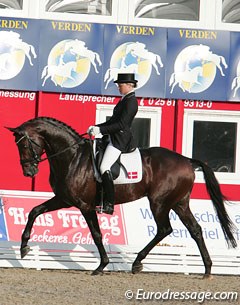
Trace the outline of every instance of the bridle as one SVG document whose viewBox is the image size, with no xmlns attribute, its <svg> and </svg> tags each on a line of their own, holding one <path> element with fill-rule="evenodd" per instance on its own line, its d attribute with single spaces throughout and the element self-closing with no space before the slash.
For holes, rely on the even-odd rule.
<svg viewBox="0 0 240 305">
<path fill-rule="evenodd" d="M 32 155 L 32 158 L 26 159 L 20 159 L 21 166 L 27 163 L 33 163 L 38 164 L 42 160 L 41 158 L 36 151 L 33 146 L 33 144 L 39 147 L 40 147 L 40 145 L 30 138 L 26 132 L 17 142 L 16 140 L 16 144 L 19 144 L 22 140 L 27 139 L 28 141 L 28 147 Z"/>
<path fill-rule="evenodd" d="M 31 139 L 27 133 L 24 133 L 24 134 L 20 139 L 16 141 L 16 144 L 19 144 L 22 140 L 27 139 L 28 143 L 28 147 L 32 155 L 32 158 L 26 159 L 20 159 L 21 166 L 27 163 L 32 163 L 35 165 L 37 165 L 39 163 L 54 157 L 63 153 L 68 150 L 72 148 L 73 146 L 82 144 L 83 141 L 89 141 L 89 139 L 83 138 L 82 138 L 80 142 L 73 143 L 73 144 L 60 151 L 49 156 L 44 158 L 41 158 L 34 148 L 34 145 L 40 148 L 42 147 L 32 139 Z M 85 133 L 83 134 L 81 134 L 80 137 L 84 137 L 84 136 L 89 134 Z"/>
</svg>

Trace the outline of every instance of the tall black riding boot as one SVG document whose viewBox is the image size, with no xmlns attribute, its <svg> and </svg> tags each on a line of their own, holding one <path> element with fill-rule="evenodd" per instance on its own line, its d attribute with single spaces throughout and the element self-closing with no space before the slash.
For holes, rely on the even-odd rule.
<svg viewBox="0 0 240 305">
<path fill-rule="evenodd" d="M 107 214 L 111 214 L 112 215 L 114 211 L 114 187 L 113 180 L 111 172 L 107 170 L 104 173 L 102 176 L 102 183 L 104 194 L 103 212 Z"/>
</svg>

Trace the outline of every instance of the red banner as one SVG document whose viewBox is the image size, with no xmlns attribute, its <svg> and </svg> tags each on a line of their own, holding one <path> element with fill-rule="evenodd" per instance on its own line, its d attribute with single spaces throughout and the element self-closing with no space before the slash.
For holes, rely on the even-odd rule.
<svg viewBox="0 0 240 305">
<path fill-rule="evenodd" d="M 36 219 L 31 233 L 31 237 L 30 241 L 35 242 L 57 243 L 88 244 L 94 244 L 92 237 L 85 219 L 79 210 L 74 208 L 62 209 L 54 212 L 42 214 Z M 4 206 L 4 210 L 7 232 L 8 230 L 8 241 L 20 241 L 22 232 L 24 229 L 28 219 L 28 215 L 32 208 L 42 203 L 50 198 L 41 198 L 24 196 L 20 197 L 16 196 L 2 196 L 2 202 Z M 98 214 L 98 219 L 103 238 L 103 242 L 105 245 L 112 244 L 126 244 L 126 240 L 125 227 L 123 222 L 122 211 L 119 206 L 116 206 L 114 215 Z"/>
</svg>

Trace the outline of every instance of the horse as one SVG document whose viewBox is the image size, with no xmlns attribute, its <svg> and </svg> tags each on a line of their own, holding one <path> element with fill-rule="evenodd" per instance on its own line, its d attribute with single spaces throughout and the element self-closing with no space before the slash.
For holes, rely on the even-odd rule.
<svg viewBox="0 0 240 305">
<path fill-rule="evenodd" d="M 71 76 L 73 70 L 74 71 L 76 72 L 77 66 L 77 62 L 75 61 L 69 61 L 71 62 L 63 63 L 63 62 L 58 65 L 46 65 L 43 70 L 42 73 L 41 78 L 44 78 L 42 85 L 43 86 L 44 86 L 46 81 L 50 76 L 51 78 L 51 79 L 57 87 L 58 84 L 54 78 L 56 77 L 54 76 L 62 77 L 62 82 L 61 80 L 60 86 L 63 87 L 63 84 L 66 78 L 68 78 L 74 81 L 75 83 L 75 79 Z"/>
<path fill-rule="evenodd" d="M 224 57 L 220 55 L 215 54 L 211 52 L 208 52 L 204 58 L 204 62 L 213 62 L 219 70 L 222 76 L 226 76 L 225 75 L 222 68 L 221 64 L 223 64 L 223 65 L 226 70 L 228 67 L 227 63 L 226 62 Z"/>
<path fill-rule="evenodd" d="M 223 64 L 224 68 L 227 69 L 228 67 L 228 66 L 224 57 L 220 55 L 215 54 L 211 51 L 209 46 L 200 44 L 199 46 L 198 44 L 198 52 L 196 53 L 199 60 L 201 60 L 204 65 L 204 63 L 213 62 L 219 70 L 222 76 L 225 76 L 221 64 Z M 195 47 L 194 45 L 193 47 Z"/>
<path fill-rule="evenodd" d="M 132 43 L 127 45 L 126 50 L 127 55 L 130 52 L 132 55 L 137 56 L 146 60 L 150 62 L 151 64 L 155 69 L 157 74 L 160 75 L 157 64 L 159 64 L 160 67 L 163 67 L 163 63 L 160 56 L 159 55 L 149 51 L 146 48 L 145 50 L 146 45 L 143 43 L 135 42 L 137 43 Z"/>
<path fill-rule="evenodd" d="M 185 93 L 186 89 L 182 84 L 182 82 L 186 82 L 189 83 L 189 90 L 187 91 L 191 92 L 191 89 L 192 85 L 196 83 L 197 84 L 201 85 L 202 84 L 198 81 L 198 77 L 203 75 L 203 67 L 199 66 L 195 67 L 191 70 L 188 70 L 180 72 L 176 72 L 172 73 L 171 78 L 170 76 L 169 86 L 172 86 L 170 93 L 172 93 L 174 88 L 178 83 L 179 85 L 179 86 Z"/>
<path fill-rule="evenodd" d="M 28 58 L 30 65 L 33 66 L 31 55 L 35 58 L 37 57 L 34 46 L 29 44 L 25 42 L 20 38 L 20 34 L 16 32 L 10 31 L 0 31 L 0 43 L 2 43 L 10 46 L 14 49 L 22 50 L 27 58 Z"/>
<path fill-rule="evenodd" d="M 100 256 L 100 265 L 92 272 L 92 276 L 102 274 L 104 269 L 109 264 L 109 258 L 103 245 L 101 233 L 95 208 L 96 184 L 91 156 L 92 152 L 92 140 L 81 135 L 68 125 L 56 119 L 48 117 L 38 117 L 29 120 L 14 128 L 6 126 L 13 134 L 18 148 L 23 175 L 27 177 L 34 177 L 38 172 L 38 166 L 41 161 L 48 160 L 50 167 L 50 184 L 55 195 L 50 199 L 35 207 L 30 211 L 26 225 L 21 238 L 20 254 L 23 259 L 30 250 L 28 244 L 35 219 L 41 214 L 63 208 L 76 207 L 80 210 L 87 223 Z M 191 212 L 189 205 L 190 195 L 195 181 L 195 167 L 202 167 L 207 189 L 219 219 L 224 235 L 229 247 L 236 247 L 237 244 L 233 234 L 234 226 L 225 208 L 225 198 L 220 189 L 219 184 L 212 169 L 202 161 L 189 158 L 170 150 L 160 147 L 151 147 L 140 149 L 143 168 L 143 177 L 140 182 L 133 184 L 124 184 L 115 185 L 115 201 L 119 204 L 133 201 L 147 196 L 153 216 L 157 226 L 157 232 L 155 236 L 138 254 L 132 266 L 132 273 L 135 274 L 141 271 L 143 267 L 142 261 L 158 243 L 172 232 L 169 216 L 170 210 L 175 211 L 194 239 L 200 251 L 205 268 L 204 278 L 211 278 L 211 270 L 212 262 L 204 241 L 201 228 Z M 46 152 L 46 157 L 41 156 Z"/>
<path fill-rule="evenodd" d="M 99 66 L 103 65 L 102 64 L 99 54 L 91 50 L 90 50 L 86 47 L 85 46 L 85 42 L 76 39 L 73 41 L 67 42 L 65 45 L 65 50 L 69 50 L 73 55 L 77 55 L 79 57 L 85 57 L 89 59 L 94 68 L 96 73 L 100 73 L 99 72 L 97 68 L 97 65 L 95 61 L 95 58 Z"/>
<path fill-rule="evenodd" d="M 35 58 L 37 57 L 37 54 L 36 54 L 34 46 L 23 41 L 19 40 L 20 41 L 15 41 L 13 45 L 14 48 L 18 49 L 23 51 L 28 59 L 31 66 L 33 66 L 32 60 L 31 57 L 32 54 L 34 59 Z"/>
</svg>

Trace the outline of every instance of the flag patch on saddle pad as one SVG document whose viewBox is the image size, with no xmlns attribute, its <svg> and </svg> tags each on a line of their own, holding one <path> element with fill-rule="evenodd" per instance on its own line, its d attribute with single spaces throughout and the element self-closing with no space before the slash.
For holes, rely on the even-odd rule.
<svg viewBox="0 0 240 305">
<path fill-rule="evenodd" d="M 129 153 L 122 153 L 120 159 L 120 160 L 123 165 L 125 169 L 125 171 L 121 166 L 120 169 L 120 173 L 118 177 L 114 180 L 114 184 L 119 184 L 136 183 L 142 180 L 142 161 L 140 152 L 138 148 L 136 148 L 133 152 Z"/>
<path fill-rule="evenodd" d="M 138 172 L 134 171 L 136 172 L 128 172 L 128 179 L 137 179 L 138 177 Z"/>
</svg>

